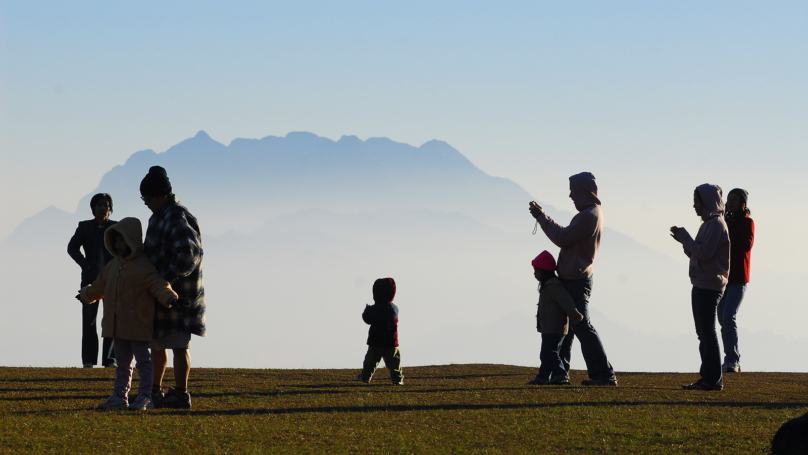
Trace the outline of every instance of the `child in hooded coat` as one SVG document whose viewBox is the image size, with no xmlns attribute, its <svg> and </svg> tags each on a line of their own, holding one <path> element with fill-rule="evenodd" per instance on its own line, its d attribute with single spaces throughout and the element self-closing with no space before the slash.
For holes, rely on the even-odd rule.
<svg viewBox="0 0 808 455">
<path fill-rule="evenodd" d="M 105 231 L 105 245 L 114 258 L 106 266 L 95 281 L 81 290 L 78 297 L 83 303 L 88 304 L 103 298 L 104 311 L 102 322 L 102 336 L 114 338 L 115 355 L 118 363 L 113 395 L 105 402 L 98 406 L 102 409 L 123 409 L 142 410 L 154 408 L 151 397 L 153 371 L 149 346 L 152 339 L 155 304 L 155 299 L 168 308 L 177 302 L 177 296 L 168 282 L 161 278 L 152 264 L 143 254 L 142 227 L 138 218 L 125 218 Z M 133 356 L 136 361 L 139 378 L 138 396 L 135 402 L 128 404 L 128 394 L 131 388 Z"/>
<path fill-rule="evenodd" d="M 375 281 L 373 288 L 374 305 L 367 305 L 362 315 L 364 322 L 370 325 L 369 333 L 367 342 L 368 348 L 363 364 L 363 369 L 357 378 L 360 382 L 369 383 L 382 357 L 386 366 L 390 371 L 390 377 L 394 385 L 403 385 L 403 374 L 401 366 L 401 356 L 399 348 L 397 331 L 398 317 L 398 307 L 392 303 L 396 292 L 396 284 L 393 278 L 382 278 Z"/>
<path fill-rule="evenodd" d="M 537 329 L 542 335 L 542 341 L 540 355 L 541 364 L 537 376 L 526 384 L 533 385 L 561 385 L 570 384 L 569 377 L 569 363 L 563 360 L 560 351 L 564 340 L 570 328 L 570 321 L 573 325 L 583 321 L 583 316 L 576 308 L 575 303 L 562 282 L 555 274 L 556 264 L 552 255 L 548 251 L 544 251 L 531 262 L 534 269 L 534 276 L 540 283 L 537 316 Z"/>
<path fill-rule="evenodd" d="M 691 297 L 691 306 L 698 338 L 701 361 L 700 378 L 695 382 L 682 387 L 687 390 L 721 390 L 723 386 L 722 364 L 716 329 L 717 308 L 728 281 L 730 254 L 730 242 L 728 228 L 724 218 L 724 206 L 721 189 L 718 185 L 702 184 L 694 191 L 694 208 L 702 223 L 694 240 L 685 228 L 673 226 L 670 230 L 674 239 L 681 243 L 685 254 L 690 258 L 689 271 L 692 286 Z"/>
</svg>

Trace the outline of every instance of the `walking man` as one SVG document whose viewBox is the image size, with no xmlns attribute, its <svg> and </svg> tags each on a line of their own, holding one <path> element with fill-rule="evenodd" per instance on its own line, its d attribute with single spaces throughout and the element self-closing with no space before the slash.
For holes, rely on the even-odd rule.
<svg viewBox="0 0 808 455">
<path fill-rule="evenodd" d="M 150 217 L 144 243 L 144 252 L 163 279 L 169 282 L 180 299 L 187 299 L 190 306 L 166 308 L 161 305 L 155 305 L 154 334 L 151 348 L 154 371 L 154 384 L 152 395 L 156 407 L 190 409 L 191 399 L 188 387 L 191 359 L 190 355 L 191 335 L 206 336 L 204 287 L 202 273 L 202 255 L 201 233 L 196 219 L 172 192 L 172 188 L 165 169 L 159 166 L 152 166 L 140 185 L 141 198 L 154 215 Z M 173 353 L 175 387 L 163 392 L 162 383 L 168 361 L 166 353 L 169 348 Z"/>
<path fill-rule="evenodd" d="M 590 321 L 588 306 L 593 284 L 593 265 L 600 243 L 604 222 L 600 201 L 597 196 L 597 186 L 595 176 L 587 171 L 570 177 L 570 197 L 579 213 L 575 215 L 568 226 L 562 227 L 552 220 L 535 201 L 530 203 L 530 212 L 547 236 L 560 250 L 557 268 L 559 277 L 574 300 L 576 308 L 583 316 L 583 320 L 572 327 L 562 343 L 560 353 L 565 369 L 569 372 L 572 346 L 575 336 L 579 339 L 583 356 L 587 366 L 589 380 L 582 381 L 582 385 L 593 386 L 617 386 L 617 380 L 613 369 L 608 360 L 599 336 Z"/>
</svg>

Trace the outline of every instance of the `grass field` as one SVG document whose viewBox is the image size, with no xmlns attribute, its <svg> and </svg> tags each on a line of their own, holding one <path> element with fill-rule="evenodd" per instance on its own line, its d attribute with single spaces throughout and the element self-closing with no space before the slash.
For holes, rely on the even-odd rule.
<svg viewBox="0 0 808 455">
<path fill-rule="evenodd" d="M 694 374 L 618 373 L 620 387 L 528 386 L 524 383 L 533 377 L 535 369 L 501 365 L 453 365 L 405 368 L 405 387 L 391 385 L 382 368 L 369 386 L 354 380 L 358 370 L 275 370 L 193 369 L 190 387 L 194 403 L 191 411 L 99 412 L 94 408 L 111 394 L 114 370 L 59 368 L 0 368 L 0 452 L 182 453 L 262 453 L 285 452 L 320 453 L 349 452 L 410 453 L 766 453 L 775 430 L 786 420 L 804 414 L 808 407 L 808 375 L 787 373 L 744 373 L 726 376 L 722 392 L 682 391 L 679 386 L 696 378 Z M 572 371 L 573 385 L 586 378 L 583 372 Z"/>
</svg>

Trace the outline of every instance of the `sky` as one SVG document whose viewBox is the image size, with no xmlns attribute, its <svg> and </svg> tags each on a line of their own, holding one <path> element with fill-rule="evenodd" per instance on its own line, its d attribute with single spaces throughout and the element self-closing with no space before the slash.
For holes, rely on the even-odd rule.
<svg viewBox="0 0 808 455">
<path fill-rule="evenodd" d="M 803 259 L 808 249 L 803 233 L 808 217 L 797 205 L 808 188 L 804 175 L 808 167 L 808 4 L 801 2 L 618 1 L 614 2 L 401 2 L 110 2 L 0 1 L 0 192 L 0 239 L 7 237 L 22 220 L 52 205 L 73 213 L 80 198 L 95 189 L 103 174 L 140 149 L 162 151 L 202 130 L 226 145 L 236 137 L 255 138 L 304 130 L 336 140 L 341 136 L 385 137 L 417 146 L 434 138 L 448 142 L 488 174 L 512 179 L 541 201 L 571 211 L 566 177 L 586 169 L 598 177 L 607 225 L 683 262 L 680 246 L 666 235 L 671 225 L 699 228 L 691 208 L 693 187 L 706 182 L 747 189 L 758 232 L 753 268 L 775 272 L 808 272 Z M 525 229 L 533 229 L 526 212 Z"/>
</svg>

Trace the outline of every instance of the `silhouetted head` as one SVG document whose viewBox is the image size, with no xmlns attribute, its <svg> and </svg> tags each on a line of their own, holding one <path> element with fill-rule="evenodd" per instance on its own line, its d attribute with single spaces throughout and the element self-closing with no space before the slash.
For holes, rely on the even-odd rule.
<svg viewBox="0 0 808 455">
<path fill-rule="evenodd" d="M 113 211 L 113 202 L 111 196 L 106 193 L 98 193 L 91 198 L 90 205 L 93 214 L 95 218 L 100 223 L 105 222 Z"/>
<path fill-rule="evenodd" d="M 694 192 L 694 208 L 699 216 L 705 221 L 716 216 L 722 216 L 724 213 L 724 207 L 722 190 L 719 185 L 709 184 L 703 184 L 698 186 Z M 698 206 L 702 206 L 700 211 Z"/>
<path fill-rule="evenodd" d="M 747 206 L 748 196 L 748 191 L 739 188 L 735 188 L 728 193 L 727 200 L 725 206 L 728 217 L 742 218 L 751 215 L 751 212 Z"/>
<path fill-rule="evenodd" d="M 165 196 L 170 195 L 173 190 L 165 169 L 159 166 L 152 166 L 149 170 L 148 174 L 141 180 L 140 189 L 141 194 L 144 198 Z"/>
<path fill-rule="evenodd" d="M 389 303 L 393 301 L 396 293 L 396 284 L 393 278 L 386 278 L 377 279 L 374 283 L 373 288 L 373 298 L 375 303 Z"/>
<path fill-rule="evenodd" d="M 552 254 L 545 250 L 534 259 L 531 263 L 534 269 L 534 276 L 536 280 L 542 283 L 546 282 L 549 279 L 556 276 L 555 272 L 556 268 L 556 263 Z"/>
<path fill-rule="evenodd" d="M 602 205 L 598 197 L 598 192 L 597 183 L 594 175 L 589 172 L 583 172 L 569 177 L 570 187 L 570 197 L 573 201 L 577 210 L 581 211 L 594 205 Z"/>
</svg>

